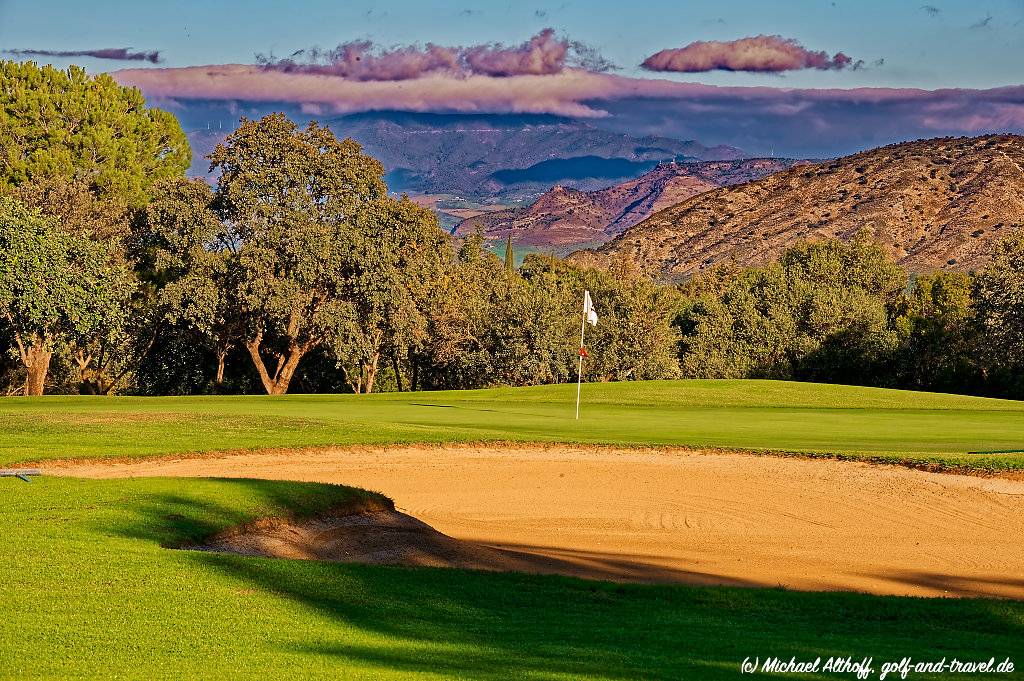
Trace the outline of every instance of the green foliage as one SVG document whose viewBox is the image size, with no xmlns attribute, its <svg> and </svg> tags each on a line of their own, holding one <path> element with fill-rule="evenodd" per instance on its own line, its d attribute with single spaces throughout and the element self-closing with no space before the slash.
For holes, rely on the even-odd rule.
<svg viewBox="0 0 1024 681">
<path fill-rule="evenodd" d="M 970 275 L 954 272 L 938 272 L 914 277 L 910 288 L 893 312 L 895 327 L 902 341 L 888 366 L 893 385 L 956 392 L 985 392 L 984 359 L 986 342 L 978 326 L 972 293 L 973 281 Z"/>
<path fill-rule="evenodd" d="M 211 168 L 220 171 L 216 195 L 219 215 L 230 227 L 228 240 L 239 248 L 234 263 L 238 311 L 245 326 L 245 343 L 268 393 L 285 393 L 300 359 L 309 351 L 335 338 L 353 321 L 355 313 L 348 296 L 353 252 L 362 245 L 353 224 L 363 211 L 376 209 L 387 197 L 380 163 L 362 154 L 359 145 L 350 140 L 338 141 L 329 130 L 312 123 L 303 131 L 281 114 L 274 114 L 257 121 L 246 120 L 211 154 Z M 263 353 L 268 351 L 277 364 L 268 370 Z"/>
<path fill-rule="evenodd" d="M 590 291 L 599 319 L 597 326 L 586 325 L 584 341 L 589 353 L 583 364 L 585 379 L 592 381 L 651 380 L 679 377 L 678 345 L 680 336 L 672 324 L 683 301 L 673 288 L 658 285 L 636 270 L 630 261 L 624 259 L 613 262 L 607 271 L 579 267 L 553 258 L 533 255 L 527 258 L 522 269 L 524 278 L 549 292 L 546 298 L 559 301 L 558 316 L 571 321 L 572 339 L 570 364 L 575 362 L 584 289 Z"/>
<path fill-rule="evenodd" d="M 515 272 L 515 255 L 513 247 L 512 234 L 511 231 L 508 235 L 505 247 L 504 258 L 504 263 L 506 271 L 510 273 Z"/>
<path fill-rule="evenodd" d="M 601 319 L 597 327 L 587 326 L 589 356 L 584 362 L 584 378 L 598 381 L 670 378 L 678 375 L 677 333 L 671 326 L 680 300 L 673 290 L 656 284 L 626 267 L 617 267 L 608 272 L 583 268 L 548 256 L 528 255 L 519 271 L 508 272 L 505 263 L 485 249 L 480 235 L 467 236 L 454 263 L 431 283 L 426 303 L 427 331 L 410 353 L 418 388 L 481 387 L 491 385 L 532 385 L 570 381 L 576 376 L 583 294 L 589 288 Z"/>
<path fill-rule="evenodd" d="M 997 244 L 990 264 L 978 275 L 973 292 L 977 311 L 977 320 L 985 339 L 983 351 L 996 376 L 994 378 L 1016 394 L 1024 394 L 1024 230 L 1015 232 Z"/>
<path fill-rule="evenodd" d="M 906 284 L 906 274 L 886 257 L 880 248 L 862 236 L 847 244 L 836 239 L 800 244 L 786 252 L 777 263 L 758 269 L 720 271 L 690 287 L 695 294 L 680 316 L 679 324 L 683 332 L 683 375 L 698 377 L 761 377 L 856 382 L 881 361 L 899 342 L 890 322 L 889 310 L 899 299 Z"/>
<path fill-rule="evenodd" d="M 98 198 L 87 182 L 80 180 L 72 180 L 62 177 L 45 177 L 41 176 L 22 183 L 10 190 L 10 195 L 27 206 L 40 209 L 44 214 L 58 220 L 63 229 L 98 240 L 120 239 L 127 238 L 133 212 L 120 197 L 110 196 Z"/>
<path fill-rule="evenodd" d="M 353 315 L 334 341 L 334 352 L 353 392 L 372 392 L 376 384 L 382 356 L 389 356 L 395 360 L 406 355 L 409 347 L 424 336 L 427 322 L 424 307 L 426 292 L 450 261 L 448 238 L 439 227 L 435 214 L 405 198 L 399 201 L 386 198 L 373 205 L 373 210 L 363 210 L 354 221 L 347 259 L 348 267 L 346 273 Z"/>
<path fill-rule="evenodd" d="M 147 207 L 135 236 L 136 257 L 156 288 L 156 310 L 171 326 L 192 330 L 216 356 L 217 370 L 214 382 L 218 388 L 223 382 L 227 355 L 243 338 L 242 320 L 232 295 L 233 284 L 231 267 L 236 249 L 227 230 L 213 210 L 213 192 L 204 181 L 173 178 L 158 183 L 154 189 L 154 199 Z"/>
<path fill-rule="evenodd" d="M 41 394 L 51 356 L 55 348 L 81 342 L 99 330 L 117 328 L 124 320 L 126 304 L 134 288 L 134 280 L 127 267 L 113 262 L 113 249 L 110 243 L 94 241 L 62 229 L 53 221 L 9 198 L 0 197 L 0 314 L 5 318 L 14 337 L 19 357 L 27 369 L 26 394 Z"/>
<path fill-rule="evenodd" d="M 184 174 L 192 154 L 177 120 L 169 113 L 147 107 L 139 90 L 121 87 L 107 74 L 91 77 L 78 67 L 61 70 L 32 63 L 1 62 L 0 67 L 0 157 L 0 193 L 38 210 L 75 238 L 102 242 L 103 257 L 125 273 L 133 264 L 122 248 L 134 216 L 145 204 L 155 181 Z M 105 315 L 103 307 L 96 310 L 104 317 L 97 325 L 80 321 L 75 342 L 24 342 L 20 336 L 14 339 L 28 371 L 32 392 L 39 390 L 51 356 L 56 353 L 57 367 L 73 366 L 74 380 L 61 381 L 91 393 L 105 393 L 130 387 L 133 372 L 154 341 L 158 316 L 154 314 L 152 294 L 126 281 L 124 285 L 135 293 L 122 296 L 116 314 Z"/>
<path fill-rule="evenodd" d="M 182 175 L 191 162 L 191 153 L 187 140 L 174 116 L 158 109 L 147 108 L 138 89 L 121 87 L 107 73 L 92 77 L 79 67 L 62 70 L 29 62 L 0 62 L 0 149 L 3 160 L 0 176 L 0 192 L 30 182 L 61 178 L 67 181 L 84 183 L 100 199 L 117 199 L 136 207 L 143 205 L 153 183 L 163 178 Z"/>
<path fill-rule="evenodd" d="M 244 342 L 268 394 L 285 393 L 302 357 L 318 348 L 333 347 L 354 392 L 372 392 L 383 353 L 400 354 L 425 325 L 414 295 L 443 261 L 447 241 L 433 214 L 405 199 L 398 201 L 387 195 L 381 163 L 363 153 L 355 141 L 336 139 L 329 129 L 312 123 L 302 131 L 283 115 L 274 114 L 257 121 L 246 121 L 211 154 L 211 167 L 220 171 L 214 205 L 227 232 L 220 241 L 231 250 L 226 273 L 232 285 L 234 311 L 240 321 Z M 265 354 L 277 362 L 268 368 Z"/>
</svg>

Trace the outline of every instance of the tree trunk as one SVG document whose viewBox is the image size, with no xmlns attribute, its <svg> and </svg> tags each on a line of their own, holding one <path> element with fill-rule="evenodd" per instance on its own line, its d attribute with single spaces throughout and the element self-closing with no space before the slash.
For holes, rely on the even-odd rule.
<svg viewBox="0 0 1024 681">
<path fill-rule="evenodd" d="M 371 364 L 367 368 L 367 376 L 365 392 L 368 394 L 373 392 L 374 386 L 379 364 L 380 353 L 379 351 L 374 354 Z"/>
<path fill-rule="evenodd" d="M 216 375 L 214 384 L 217 391 L 219 392 L 223 384 L 226 362 L 227 350 L 219 347 L 216 351 L 217 365 Z"/>
<path fill-rule="evenodd" d="M 305 349 L 300 349 L 297 345 L 293 344 L 290 348 L 286 360 L 276 378 L 277 392 L 271 394 L 286 394 L 290 383 L 298 366 L 299 361 L 305 353 Z"/>
<path fill-rule="evenodd" d="M 401 371 L 398 356 L 396 352 L 392 352 L 392 364 L 396 379 L 397 388 L 398 392 L 403 392 L 403 387 Z"/>
<path fill-rule="evenodd" d="M 99 395 L 99 387 L 96 379 L 95 372 L 90 369 L 93 359 L 92 354 L 86 354 L 83 350 L 79 349 L 75 352 L 74 358 L 79 371 L 80 380 L 79 389 L 81 394 L 90 395 Z"/>
<path fill-rule="evenodd" d="M 413 392 L 417 391 L 418 385 L 418 378 L 419 368 L 418 361 L 414 358 L 412 361 L 411 384 L 410 389 Z"/>
<path fill-rule="evenodd" d="M 40 396 L 44 394 L 44 388 L 52 353 L 51 351 L 41 344 L 35 344 L 25 350 L 25 363 L 27 374 L 24 389 L 24 396 Z"/>
<path fill-rule="evenodd" d="M 309 348 L 310 344 L 302 345 L 294 341 L 290 341 L 287 351 L 280 356 L 273 377 L 269 373 L 260 351 L 262 333 L 258 333 L 254 339 L 245 343 L 247 349 L 260 376 L 262 384 L 268 395 L 283 395 L 287 393 L 288 388 L 299 362 Z"/>
</svg>

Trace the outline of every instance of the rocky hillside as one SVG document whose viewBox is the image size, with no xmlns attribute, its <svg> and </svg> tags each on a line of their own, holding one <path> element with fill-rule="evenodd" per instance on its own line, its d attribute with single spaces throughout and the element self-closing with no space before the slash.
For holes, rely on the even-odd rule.
<svg viewBox="0 0 1024 681">
<path fill-rule="evenodd" d="M 467 234 L 481 228 L 488 238 L 505 238 L 511 233 L 515 243 L 526 246 L 551 246 L 592 245 L 604 242 L 658 211 L 698 194 L 723 186 L 747 182 L 791 167 L 798 162 L 786 159 L 746 159 L 744 160 L 661 164 L 643 176 L 600 190 L 585 192 L 558 185 L 544 194 L 532 205 L 484 214 L 464 221 L 456 230 L 458 234 Z"/>
<path fill-rule="evenodd" d="M 651 216 L 597 250 L 573 254 L 576 260 L 598 264 L 612 254 L 625 253 L 653 273 L 669 278 L 682 278 L 730 258 L 750 266 L 771 260 L 799 240 L 833 237 L 847 239 L 866 229 L 902 264 L 915 272 L 942 269 L 971 270 L 984 265 L 993 242 L 1024 221 L 1024 136 L 993 135 L 971 138 L 940 138 L 891 145 L 816 165 L 799 167 L 746 184 L 714 190 L 694 197 Z"/>
</svg>

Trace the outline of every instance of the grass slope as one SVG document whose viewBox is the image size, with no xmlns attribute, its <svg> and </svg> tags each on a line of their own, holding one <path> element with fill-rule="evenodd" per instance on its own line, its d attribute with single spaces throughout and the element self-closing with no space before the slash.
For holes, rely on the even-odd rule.
<svg viewBox="0 0 1024 681">
<path fill-rule="evenodd" d="M 294 511 L 303 514 L 361 499 L 366 493 L 337 486 L 264 481 L 143 479 L 99 481 L 43 478 L 31 484 L 0 478 L 6 527 L 0 534 L 0 653 L 2 677 L 205 678 L 478 678 L 720 679 L 738 677 L 739 662 L 748 656 L 874 656 L 876 675 L 882 661 L 912 656 L 917 660 L 1006 658 L 1024 663 L 1024 602 L 883 598 L 854 594 L 795 593 L 776 590 L 619 585 L 552 577 L 347 565 L 228 556 L 166 548 L 254 518 Z"/>
<path fill-rule="evenodd" d="M 1024 453 L 972 454 L 967 453 L 1024 449 L 1024 402 L 939 394 L 820 384 L 736 380 L 732 381 L 668 381 L 585 385 L 581 420 L 573 420 L 574 385 L 468 391 L 403 393 L 362 396 L 349 395 L 129 398 L 52 397 L 0 399 L 0 464 L 70 457 L 127 457 L 230 449 L 422 442 L 511 441 L 600 443 L 634 445 L 672 445 L 790 451 L 983 469 L 1024 469 Z"/>
</svg>

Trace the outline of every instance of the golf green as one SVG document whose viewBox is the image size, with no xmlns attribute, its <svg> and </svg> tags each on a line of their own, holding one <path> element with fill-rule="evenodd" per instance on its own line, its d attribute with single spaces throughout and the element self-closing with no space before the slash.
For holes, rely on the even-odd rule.
<svg viewBox="0 0 1024 681">
<path fill-rule="evenodd" d="M 682 446 L 808 453 L 980 470 L 1024 469 L 1024 403 L 964 396 L 820 384 L 743 380 L 584 384 L 581 419 L 574 420 L 575 385 L 563 385 L 466 391 L 401 393 L 370 395 L 219 396 L 141 398 L 65 397 L 0 399 L 0 464 L 78 457 L 134 457 L 188 452 L 329 445 L 503 441 L 593 443 L 624 445 Z"/>
</svg>

